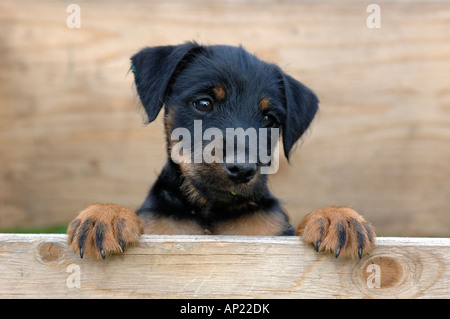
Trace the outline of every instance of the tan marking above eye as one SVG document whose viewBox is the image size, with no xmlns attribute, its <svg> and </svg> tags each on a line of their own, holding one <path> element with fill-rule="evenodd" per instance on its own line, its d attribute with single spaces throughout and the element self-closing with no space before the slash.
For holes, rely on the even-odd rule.
<svg viewBox="0 0 450 319">
<path fill-rule="evenodd" d="M 218 86 L 213 87 L 213 91 L 215 95 L 217 100 L 220 101 L 226 98 L 226 93 L 225 89 L 221 86 L 218 85 Z"/>
<path fill-rule="evenodd" d="M 271 101 L 270 100 L 270 99 L 265 97 L 263 98 L 259 101 L 259 107 L 261 111 L 266 111 L 270 106 Z"/>
</svg>

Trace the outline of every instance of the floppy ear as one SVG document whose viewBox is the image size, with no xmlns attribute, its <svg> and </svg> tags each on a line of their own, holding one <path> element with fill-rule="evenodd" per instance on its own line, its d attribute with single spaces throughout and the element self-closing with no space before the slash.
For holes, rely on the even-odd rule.
<svg viewBox="0 0 450 319">
<path fill-rule="evenodd" d="M 154 121 L 162 107 L 170 88 L 170 84 L 176 74 L 186 61 L 185 58 L 195 49 L 201 48 L 196 42 L 188 42 L 184 44 L 175 46 L 162 46 L 146 48 L 131 57 L 131 68 L 134 74 L 137 91 L 148 117 L 148 123 Z"/>
<path fill-rule="evenodd" d="M 285 156 L 289 161 L 290 150 L 295 143 L 307 129 L 314 117 L 318 109 L 318 105 L 319 101 L 315 94 L 308 88 L 293 78 L 287 75 L 282 72 L 284 86 L 286 106 L 286 119 L 284 124 L 282 127 L 282 132 L 284 152 Z"/>
</svg>

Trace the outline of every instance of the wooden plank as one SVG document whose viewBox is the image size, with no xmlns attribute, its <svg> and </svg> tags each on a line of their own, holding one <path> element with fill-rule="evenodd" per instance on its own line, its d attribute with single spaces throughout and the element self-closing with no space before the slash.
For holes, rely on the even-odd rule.
<svg viewBox="0 0 450 319">
<path fill-rule="evenodd" d="M 285 205 L 295 225 L 309 211 L 329 204 L 346 205 L 356 208 L 385 236 L 450 236 L 450 215 L 447 208 L 450 191 L 450 147 L 450 93 L 449 86 L 450 54 L 450 3 L 443 1 L 381 1 L 381 29 L 370 29 L 366 27 L 367 7 L 372 1 L 191 1 L 81 1 L 81 29 L 68 29 L 66 23 L 68 2 L 51 0 L 31 1 L 1 0 L 0 6 L 0 228 L 43 226 L 68 222 L 87 205 L 97 202 L 114 202 L 135 209 L 140 205 L 165 160 L 164 138 L 160 121 L 144 128 L 129 68 L 129 57 L 142 47 L 149 45 L 175 44 L 194 39 L 206 44 L 241 44 L 262 58 L 279 64 L 289 73 L 316 91 L 321 101 L 319 114 L 303 144 L 294 154 L 289 165 L 282 158 L 279 172 L 270 178 L 272 189 Z"/>
<path fill-rule="evenodd" d="M 0 298 L 201 298 L 450 298 L 450 238 L 377 238 L 375 250 L 361 259 L 338 258 L 320 253 L 302 244 L 299 237 L 192 236 L 143 236 L 138 246 L 129 248 L 125 254 L 109 257 L 105 260 L 86 257 L 82 259 L 76 254 L 68 250 L 66 235 L 42 234 L 0 234 Z"/>
</svg>

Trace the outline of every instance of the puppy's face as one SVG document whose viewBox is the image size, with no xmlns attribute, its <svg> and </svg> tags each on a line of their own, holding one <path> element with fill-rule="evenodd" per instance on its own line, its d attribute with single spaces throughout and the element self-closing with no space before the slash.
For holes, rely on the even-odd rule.
<svg viewBox="0 0 450 319">
<path fill-rule="evenodd" d="M 262 193 L 268 176 L 260 168 L 274 163 L 263 162 L 259 153 L 264 152 L 263 156 L 270 156 L 275 145 L 271 145 L 271 128 L 278 130 L 286 115 L 282 89 L 282 80 L 275 67 L 257 59 L 240 48 L 216 46 L 206 48 L 196 54 L 190 60 L 178 73 L 172 83 L 165 104 L 165 120 L 170 156 L 174 161 L 179 152 L 174 152 L 173 147 L 179 145 L 187 146 L 182 151 L 186 157 L 178 162 L 185 178 L 184 188 L 190 196 L 225 202 L 240 199 L 252 198 Z M 191 137 L 177 136 L 178 128 L 186 128 Z M 262 138 L 259 129 L 265 129 L 266 136 Z M 259 145 L 265 137 L 265 148 Z"/>
<path fill-rule="evenodd" d="M 311 121 L 317 109 L 317 99 L 314 94 L 301 84 L 285 74 L 277 66 L 261 61 L 240 47 L 220 46 L 200 46 L 195 43 L 187 43 L 183 45 L 145 49 L 132 57 L 132 68 L 135 73 L 137 89 L 151 122 L 165 104 L 165 123 L 169 158 L 178 164 L 184 177 L 183 188 L 187 196 L 201 204 L 215 202 L 224 203 L 254 200 L 264 191 L 267 180 L 267 173 L 276 171 L 278 136 L 282 134 L 285 154 L 288 158 L 291 147 L 306 129 Z"/>
</svg>

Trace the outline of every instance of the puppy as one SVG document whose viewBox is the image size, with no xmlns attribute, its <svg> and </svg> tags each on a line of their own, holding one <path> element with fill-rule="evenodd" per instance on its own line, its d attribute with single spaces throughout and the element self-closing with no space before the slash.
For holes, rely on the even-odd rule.
<svg viewBox="0 0 450 319">
<path fill-rule="evenodd" d="M 111 254 L 124 252 L 126 246 L 138 242 L 140 234 L 201 234 L 277 236 L 282 235 L 298 235 L 318 251 L 325 251 L 340 256 L 361 256 L 373 248 L 375 234 L 372 226 L 363 217 L 348 207 L 328 206 L 308 214 L 294 230 L 279 202 L 270 192 L 267 186 L 268 175 L 277 170 L 278 136 L 281 135 L 284 154 L 288 160 L 293 145 L 307 129 L 316 114 L 319 101 L 312 91 L 274 65 L 260 60 L 240 47 L 219 45 L 203 46 L 192 41 L 178 46 L 162 46 L 143 49 L 131 58 L 137 91 L 148 118 L 148 123 L 154 121 L 163 106 L 168 160 L 141 207 L 137 212 L 112 204 L 94 204 L 82 211 L 68 226 L 68 243 L 75 252 L 104 258 Z"/>
</svg>

